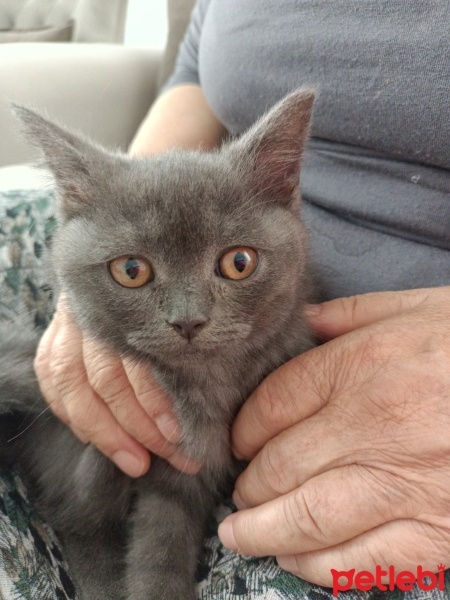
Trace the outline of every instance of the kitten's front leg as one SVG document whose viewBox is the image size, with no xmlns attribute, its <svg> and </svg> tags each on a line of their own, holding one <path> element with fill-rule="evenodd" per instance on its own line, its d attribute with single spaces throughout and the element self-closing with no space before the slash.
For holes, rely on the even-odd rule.
<svg viewBox="0 0 450 600">
<path fill-rule="evenodd" d="M 127 556 L 127 600 L 195 600 L 195 576 L 204 537 L 206 523 L 213 510 L 215 504 L 212 492 L 207 487 L 201 477 L 181 474 L 160 459 L 152 465 L 152 471 L 149 477 L 141 481 L 130 536 L 130 547 Z"/>
</svg>

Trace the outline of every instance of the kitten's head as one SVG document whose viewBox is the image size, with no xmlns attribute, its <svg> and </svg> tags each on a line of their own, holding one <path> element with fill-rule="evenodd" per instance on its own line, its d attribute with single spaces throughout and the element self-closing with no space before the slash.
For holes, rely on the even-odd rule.
<svg viewBox="0 0 450 600">
<path fill-rule="evenodd" d="M 240 138 L 211 153 L 171 151 L 156 157 L 136 158 L 109 152 L 23 108 L 16 108 L 29 136 L 43 150 L 46 163 L 56 180 L 59 223 L 52 250 L 53 263 L 61 290 L 66 292 L 73 310 L 81 325 L 118 351 L 170 362 L 203 360 L 231 348 L 236 351 L 262 348 L 290 327 L 293 315 L 299 311 L 307 293 L 305 232 L 299 217 L 299 176 L 301 159 L 307 138 L 314 96 L 310 90 L 300 90 L 289 95 Z"/>
</svg>

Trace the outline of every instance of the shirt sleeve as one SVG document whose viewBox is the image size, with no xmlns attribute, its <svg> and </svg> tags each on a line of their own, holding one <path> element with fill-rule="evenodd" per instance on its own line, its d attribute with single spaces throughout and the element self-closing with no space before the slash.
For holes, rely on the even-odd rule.
<svg viewBox="0 0 450 600">
<path fill-rule="evenodd" d="M 204 20 L 209 6 L 210 0 L 198 0 L 193 9 L 188 27 L 179 48 L 174 70 L 164 86 L 163 91 L 182 83 L 200 83 L 198 64 L 198 53 Z"/>
</svg>

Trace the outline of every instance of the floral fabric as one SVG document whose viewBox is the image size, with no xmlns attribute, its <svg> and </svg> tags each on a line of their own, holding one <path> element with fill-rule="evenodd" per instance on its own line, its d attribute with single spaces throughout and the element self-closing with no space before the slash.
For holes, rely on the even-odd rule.
<svg viewBox="0 0 450 600">
<path fill-rule="evenodd" d="M 75 600 L 75 589 L 71 580 L 56 537 L 52 530 L 44 523 L 28 504 L 24 487 L 18 476 L 4 470 L 0 472 L 0 598 L 6 600 Z"/>
<path fill-rule="evenodd" d="M 44 326 L 48 323 L 52 310 L 52 297 L 48 279 L 45 275 L 43 265 L 45 258 L 45 248 L 49 240 L 56 221 L 53 210 L 53 192 L 46 190 L 0 192 L 0 319 L 24 314 L 31 315 L 37 326 Z"/>
</svg>

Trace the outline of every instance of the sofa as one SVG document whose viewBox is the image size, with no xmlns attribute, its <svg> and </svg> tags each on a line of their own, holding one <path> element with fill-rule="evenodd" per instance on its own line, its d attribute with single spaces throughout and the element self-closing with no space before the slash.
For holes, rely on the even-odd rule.
<svg viewBox="0 0 450 600">
<path fill-rule="evenodd" d="M 135 132 L 173 66 L 178 46 L 187 24 L 194 0 L 168 0 L 169 31 L 166 49 L 162 52 L 123 46 L 123 38 L 128 0 L 64 0 L 43 2 L 35 0 L 2 0 L 0 9 L 0 189 L 30 185 L 23 169 L 5 168 L 29 163 L 38 155 L 20 136 L 17 121 L 11 112 L 11 102 L 29 105 L 70 127 L 82 132 L 108 147 L 126 150 Z M 71 39 L 67 41 L 30 41 L 27 36 L 61 31 L 68 23 L 71 28 Z M 9 41 L 7 35 L 19 37 L 19 41 Z"/>
</svg>

